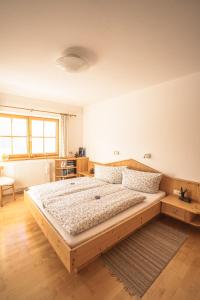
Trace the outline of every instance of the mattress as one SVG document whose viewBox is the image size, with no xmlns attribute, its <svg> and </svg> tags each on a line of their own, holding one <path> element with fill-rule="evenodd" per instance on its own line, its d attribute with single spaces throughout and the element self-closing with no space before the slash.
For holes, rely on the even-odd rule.
<svg viewBox="0 0 200 300">
<path fill-rule="evenodd" d="M 165 192 L 161 191 L 160 190 L 158 193 L 152 194 L 138 192 L 142 195 L 146 197 L 144 201 L 143 202 L 124 211 L 112 217 L 106 221 L 75 236 L 73 236 L 65 232 L 63 229 L 49 213 L 44 209 L 41 201 L 36 195 L 33 190 L 29 190 L 27 193 L 29 194 L 33 201 L 39 209 L 41 212 L 54 227 L 56 230 L 62 237 L 71 248 L 75 247 L 107 229 L 128 218 L 149 207 L 153 204 L 159 203 L 161 199 L 165 197 Z"/>
</svg>

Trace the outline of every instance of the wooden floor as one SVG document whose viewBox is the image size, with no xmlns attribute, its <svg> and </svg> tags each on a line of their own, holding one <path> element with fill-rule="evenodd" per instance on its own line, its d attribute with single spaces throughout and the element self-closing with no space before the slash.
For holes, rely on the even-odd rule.
<svg viewBox="0 0 200 300">
<path fill-rule="evenodd" d="M 108 299 L 117 300 L 138 299 L 135 297 L 131 297 L 123 288 L 122 284 L 109 274 L 108 270 L 104 267 L 100 258 L 76 275 L 69 275 L 36 223 L 26 208 L 24 204 L 22 195 L 18 195 L 17 199 L 14 203 L 11 198 L 7 197 L 4 208 L 0 208 L 0 299 L 17 300 L 42 300 L 63 299 L 67 300 L 71 299 L 76 300 L 104 300 Z M 175 227 L 180 227 L 189 234 L 189 238 L 150 288 L 143 298 L 143 300 L 200 300 L 200 232 L 188 226 L 168 218 L 164 218 L 163 222 L 171 224 Z"/>
</svg>

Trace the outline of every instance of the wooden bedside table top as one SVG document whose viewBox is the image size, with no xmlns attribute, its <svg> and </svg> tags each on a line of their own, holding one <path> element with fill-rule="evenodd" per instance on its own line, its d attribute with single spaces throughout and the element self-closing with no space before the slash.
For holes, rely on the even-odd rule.
<svg viewBox="0 0 200 300">
<path fill-rule="evenodd" d="M 162 199 L 161 200 L 162 203 L 164 203 L 175 206 L 175 207 L 180 208 L 193 213 L 196 214 L 200 214 L 200 203 L 193 201 L 191 203 L 187 203 L 183 201 L 181 201 L 178 197 L 178 196 L 173 195 L 169 195 Z"/>
<path fill-rule="evenodd" d="M 78 172 L 78 175 L 83 176 L 95 177 L 94 176 L 94 174 L 93 174 L 88 171 L 81 171 L 83 172 Z"/>
</svg>

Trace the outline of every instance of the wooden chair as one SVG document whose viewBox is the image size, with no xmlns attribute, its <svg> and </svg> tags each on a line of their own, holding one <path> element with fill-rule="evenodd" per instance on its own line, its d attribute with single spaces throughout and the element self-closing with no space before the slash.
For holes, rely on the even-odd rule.
<svg viewBox="0 0 200 300">
<path fill-rule="evenodd" d="M 15 179 L 14 179 L 10 177 L 0 176 L 0 207 L 4 206 L 3 205 L 3 191 L 10 189 L 12 189 L 13 193 L 13 200 L 15 200 L 15 189 L 14 182 L 15 184 Z M 0 175 L 1 173 L 1 172 L 3 168 L 4 167 L 0 167 Z"/>
</svg>

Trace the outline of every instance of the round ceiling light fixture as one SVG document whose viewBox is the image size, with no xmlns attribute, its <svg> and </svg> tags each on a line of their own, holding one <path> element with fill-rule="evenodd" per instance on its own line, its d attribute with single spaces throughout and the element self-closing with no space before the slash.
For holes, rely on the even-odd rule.
<svg viewBox="0 0 200 300">
<path fill-rule="evenodd" d="M 62 57 L 58 58 L 56 62 L 58 66 L 65 70 L 65 71 L 74 73 L 83 71 L 89 68 L 90 66 L 90 65 L 87 58 L 83 55 L 81 54 L 80 49 L 81 48 L 72 48 L 72 47 L 66 50 L 65 50 L 64 54 Z M 76 50 L 78 49 L 79 51 Z M 77 53 L 78 52 L 80 53 Z"/>
</svg>

